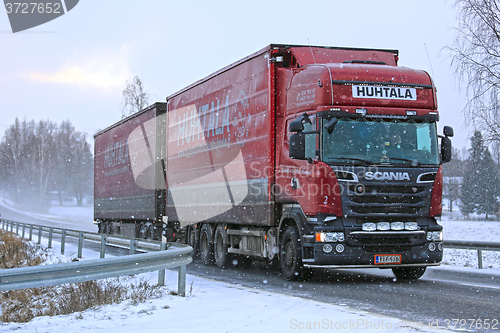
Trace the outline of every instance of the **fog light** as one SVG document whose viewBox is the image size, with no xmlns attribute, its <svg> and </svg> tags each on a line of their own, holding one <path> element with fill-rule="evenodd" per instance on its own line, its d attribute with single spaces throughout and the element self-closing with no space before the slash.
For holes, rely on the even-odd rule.
<svg viewBox="0 0 500 333">
<path fill-rule="evenodd" d="M 429 251 L 433 252 L 434 250 L 435 252 L 436 247 L 435 243 L 430 243 L 428 246 Z"/>
<path fill-rule="evenodd" d="M 404 222 L 392 222 L 391 225 L 391 229 L 394 230 L 403 230 L 405 229 L 405 225 Z"/>
<path fill-rule="evenodd" d="M 363 223 L 362 226 L 362 230 L 365 231 L 374 231 L 378 228 L 377 227 L 375 223 Z"/>
<path fill-rule="evenodd" d="M 415 222 L 406 222 L 405 225 L 405 229 L 410 231 L 414 231 L 418 230 L 418 224 Z"/>
<path fill-rule="evenodd" d="M 336 250 L 339 254 L 340 253 L 344 252 L 345 247 L 343 246 L 345 245 L 339 244 L 336 246 Z"/>
<path fill-rule="evenodd" d="M 389 222 L 380 222 L 378 223 L 377 224 L 377 230 L 384 231 L 390 230 L 391 226 Z"/>
<path fill-rule="evenodd" d="M 439 251 L 443 251 L 443 247 L 442 243 L 439 243 L 438 245 L 438 249 Z"/>
<path fill-rule="evenodd" d="M 323 247 L 323 251 L 326 253 L 329 253 L 333 251 L 333 247 L 329 244 L 325 244 Z"/>
</svg>

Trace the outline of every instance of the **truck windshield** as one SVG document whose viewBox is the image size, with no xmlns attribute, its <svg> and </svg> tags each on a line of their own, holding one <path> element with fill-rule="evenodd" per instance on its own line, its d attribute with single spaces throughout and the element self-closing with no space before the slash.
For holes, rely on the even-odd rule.
<svg viewBox="0 0 500 333">
<path fill-rule="evenodd" d="M 341 118 L 331 134 L 323 128 L 322 141 L 322 160 L 328 163 L 341 164 L 353 164 L 360 165 L 375 164 L 410 165 L 414 166 L 423 165 L 438 165 L 439 161 L 436 127 L 435 122 L 419 122 L 395 120 L 390 121 Z M 329 120 L 323 119 L 322 128 Z"/>
</svg>

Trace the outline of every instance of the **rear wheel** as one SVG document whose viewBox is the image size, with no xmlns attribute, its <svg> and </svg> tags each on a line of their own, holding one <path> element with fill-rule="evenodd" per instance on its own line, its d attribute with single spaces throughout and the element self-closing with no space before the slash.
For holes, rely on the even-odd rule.
<svg viewBox="0 0 500 333">
<path fill-rule="evenodd" d="M 199 239 L 199 231 L 196 225 L 190 225 L 188 229 L 188 245 L 192 247 L 193 249 L 192 256 L 193 258 L 197 257 L 198 253 Z"/>
<path fill-rule="evenodd" d="M 302 257 L 299 239 L 299 234 L 297 228 L 294 226 L 290 226 L 285 231 L 282 238 L 280 256 L 280 263 L 282 275 L 286 280 L 295 281 L 302 279 L 308 279 L 312 276 L 312 271 L 303 267 L 302 261 Z"/>
<path fill-rule="evenodd" d="M 425 266 L 421 267 L 401 267 L 393 268 L 392 270 L 397 279 L 402 279 L 407 280 L 418 279 L 424 275 L 426 268 Z"/>
<path fill-rule="evenodd" d="M 203 224 L 200 233 L 200 258 L 205 265 L 213 263 L 214 259 L 214 250 L 213 231 L 213 227 L 209 224 Z"/>
<path fill-rule="evenodd" d="M 218 267 L 223 268 L 228 264 L 229 255 L 227 249 L 228 248 L 227 241 L 227 233 L 225 225 L 219 224 L 215 230 L 214 243 L 214 250 L 215 262 Z"/>
</svg>

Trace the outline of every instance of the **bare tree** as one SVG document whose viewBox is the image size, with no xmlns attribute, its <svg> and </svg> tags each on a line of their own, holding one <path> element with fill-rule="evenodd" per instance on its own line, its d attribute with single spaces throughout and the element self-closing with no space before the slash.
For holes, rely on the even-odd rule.
<svg viewBox="0 0 500 333">
<path fill-rule="evenodd" d="M 8 128 L 0 142 L 0 170 L 2 192 L 23 208 L 34 210 L 42 210 L 48 208 L 51 198 L 49 193 L 55 191 L 72 195 L 76 198 L 79 205 L 83 203 L 83 197 L 92 193 L 93 156 L 85 134 L 76 131 L 69 121 L 63 122 L 59 128 L 56 123 L 46 120 L 38 122 L 25 120 L 21 121 L 16 118 L 14 124 Z"/>
<path fill-rule="evenodd" d="M 127 85 L 122 94 L 123 103 L 122 114 L 122 119 L 132 114 L 145 108 L 148 104 L 150 99 L 150 95 L 145 91 L 143 84 L 141 80 L 138 76 L 135 76 L 132 82 L 127 81 Z"/>
<path fill-rule="evenodd" d="M 497 0 L 455 0 L 455 5 L 458 9 L 459 25 L 453 46 L 448 48 L 452 54 L 452 64 L 465 86 L 469 101 L 465 109 L 466 121 L 483 130 L 485 141 L 500 141 L 500 103 L 499 99 L 500 87 L 500 7 Z"/>
</svg>

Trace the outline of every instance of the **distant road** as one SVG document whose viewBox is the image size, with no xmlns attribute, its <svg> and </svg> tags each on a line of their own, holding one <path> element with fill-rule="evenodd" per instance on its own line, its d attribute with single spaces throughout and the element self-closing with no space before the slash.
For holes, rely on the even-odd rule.
<svg viewBox="0 0 500 333">
<path fill-rule="evenodd" d="M 23 212 L 12 208 L 5 204 L 0 197 L 0 213 L 2 218 L 18 222 L 25 223 L 38 224 L 46 226 L 53 226 L 53 227 L 93 232 L 97 232 L 97 227 L 94 225 L 92 220 L 88 220 L 83 219 L 75 220 L 75 218 L 69 217 L 44 217 L 39 214 L 35 214 L 27 212 Z"/>
</svg>

